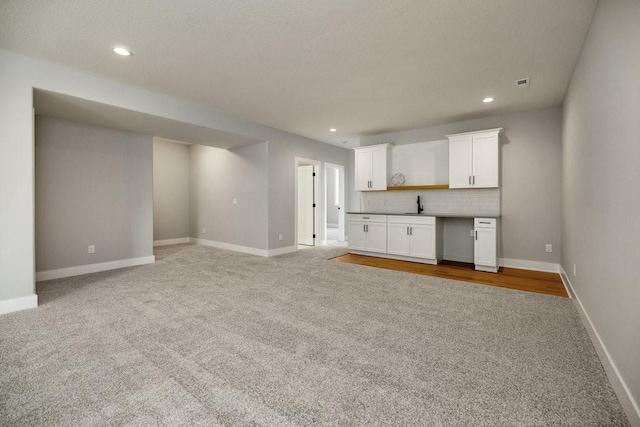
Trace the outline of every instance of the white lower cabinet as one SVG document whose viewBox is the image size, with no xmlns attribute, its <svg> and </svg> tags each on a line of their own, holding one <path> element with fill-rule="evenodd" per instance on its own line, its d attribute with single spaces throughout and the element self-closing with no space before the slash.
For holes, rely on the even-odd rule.
<svg viewBox="0 0 640 427">
<path fill-rule="evenodd" d="M 355 253 L 369 254 L 376 256 L 432 264 L 438 264 L 443 258 L 443 218 L 431 216 L 403 215 L 348 214 L 349 234 L 349 251 Z M 474 259 L 475 269 L 490 272 L 497 272 L 499 268 L 498 263 L 498 220 L 494 218 L 474 218 Z"/>
<path fill-rule="evenodd" d="M 370 215 L 350 214 L 348 222 L 349 228 L 349 249 L 352 250 L 382 253 L 387 252 L 387 222 L 386 215 Z"/>
<path fill-rule="evenodd" d="M 475 269 L 484 271 L 497 272 L 499 267 L 497 253 L 497 220 L 494 218 L 474 218 L 474 259 Z"/>
<path fill-rule="evenodd" d="M 387 240 L 388 244 L 387 251 L 388 254 L 436 260 L 436 252 L 436 217 L 430 217 L 396 216 L 389 215 L 387 219 Z"/>
</svg>

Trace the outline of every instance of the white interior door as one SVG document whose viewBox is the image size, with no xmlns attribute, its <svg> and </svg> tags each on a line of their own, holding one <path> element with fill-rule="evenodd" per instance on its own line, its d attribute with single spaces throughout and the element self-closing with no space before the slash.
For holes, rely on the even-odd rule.
<svg viewBox="0 0 640 427">
<path fill-rule="evenodd" d="M 303 166 L 298 166 L 297 172 L 298 176 L 298 204 L 297 208 L 298 228 L 298 244 L 314 246 L 314 237 L 315 232 L 314 227 L 315 222 L 314 213 L 315 210 L 314 205 L 314 165 L 305 165 Z"/>
<path fill-rule="evenodd" d="M 324 190 L 325 222 L 324 220 L 325 240 L 337 240 L 341 242 L 345 242 L 345 212 L 344 208 L 345 202 L 345 187 L 344 166 L 325 163 L 324 176 L 325 183 Z M 329 237 L 329 226 L 335 227 L 337 224 L 337 237 Z M 333 229 L 331 235 L 335 235 Z"/>
<path fill-rule="evenodd" d="M 339 241 L 345 241 L 345 178 L 344 167 L 340 166 L 338 169 L 338 178 L 339 186 L 338 184 L 339 200 L 338 214 L 339 236 Z"/>
</svg>

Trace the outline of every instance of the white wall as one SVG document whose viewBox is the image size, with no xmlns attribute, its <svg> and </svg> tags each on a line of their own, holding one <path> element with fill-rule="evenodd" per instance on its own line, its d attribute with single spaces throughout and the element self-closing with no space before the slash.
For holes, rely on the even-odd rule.
<svg viewBox="0 0 640 427">
<path fill-rule="evenodd" d="M 634 417 L 633 421 L 640 426 L 638 407 L 640 400 L 640 292 L 637 267 L 640 256 L 640 166 L 640 4 L 637 0 L 599 1 L 599 3 L 571 81 L 564 104 L 563 168 L 563 250 L 562 265 L 580 302 L 584 308 L 635 404 Z M 577 274 L 573 274 L 574 264 Z"/>
<path fill-rule="evenodd" d="M 189 145 L 181 144 L 158 139 L 154 139 L 153 144 L 153 240 L 158 241 L 185 238 L 189 237 L 189 221 L 190 155 Z"/>
<path fill-rule="evenodd" d="M 267 154 L 268 142 L 231 150 L 224 150 L 192 144 L 190 151 L 190 237 L 202 239 L 250 248 L 268 250 L 268 173 Z M 238 204 L 233 204 L 234 198 Z"/>
<path fill-rule="evenodd" d="M 152 137 L 144 135 L 44 117 L 36 117 L 36 270 L 40 272 L 92 264 L 153 256 L 152 240 L 153 207 L 152 192 Z M 88 254 L 88 245 L 95 245 L 95 254 Z"/>
<path fill-rule="evenodd" d="M 267 141 L 274 146 L 273 162 L 270 144 L 268 183 L 269 193 L 268 214 L 261 221 L 267 221 L 270 247 L 293 246 L 294 214 L 294 173 L 293 160 L 296 155 L 313 158 L 316 153 L 320 159 L 347 166 L 345 150 L 235 117 L 192 103 L 55 64 L 6 51 L 0 49 L 0 174 L 0 200 L 10 200 L 12 203 L 3 203 L 0 213 L 0 310 L 9 310 L 13 300 L 34 296 L 35 291 L 34 200 L 34 162 L 33 87 L 164 118 L 220 130 Z M 278 243 L 278 233 L 287 234 L 287 240 Z"/>
<path fill-rule="evenodd" d="M 324 172 L 324 162 L 345 166 L 345 170 L 349 170 L 348 161 L 349 150 L 326 144 L 320 144 L 310 141 L 296 141 L 285 137 L 277 141 L 269 141 L 269 150 L 268 154 L 269 164 L 269 249 L 273 249 L 290 247 L 295 245 L 295 178 L 296 171 L 294 158 L 298 157 L 320 161 L 321 163 L 320 171 Z M 283 234 L 283 240 L 279 242 L 278 235 Z M 353 182 L 347 182 L 346 186 L 353 185 Z M 325 236 L 319 236 L 322 240 Z"/>
<path fill-rule="evenodd" d="M 558 108 L 545 109 L 491 117 L 361 138 L 361 145 L 370 145 L 388 142 L 399 145 L 446 139 L 444 135 L 501 127 L 505 129 L 501 137 L 501 165 L 500 180 L 501 202 L 502 258 L 557 264 L 560 262 L 561 246 L 561 222 L 562 110 Z M 548 243 L 553 244 L 554 252 L 546 254 L 544 246 Z M 354 166 L 352 156 L 350 166 Z M 403 197 L 392 195 L 388 197 Z"/>
</svg>

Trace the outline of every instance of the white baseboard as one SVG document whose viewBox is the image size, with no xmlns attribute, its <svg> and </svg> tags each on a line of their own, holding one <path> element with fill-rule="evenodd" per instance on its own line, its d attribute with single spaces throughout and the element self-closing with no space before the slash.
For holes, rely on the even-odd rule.
<svg viewBox="0 0 640 427">
<path fill-rule="evenodd" d="M 38 307 L 38 298 L 36 294 L 23 297 L 15 298 L 7 300 L 0 301 L 0 315 L 24 310 Z"/>
<path fill-rule="evenodd" d="M 640 426 L 640 408 L 638 404 L 634 399 L 629 389 L 620 374 L 616 366 L 597 331 L 571 283 L 569 278 L 562 266 L 560 264 L 560 276 L 573 299 L 574 305 L 579 313 L 583 324 L 595 348 L 607 376 L 616 395 L 632 426 Z"/>
<path fill-rule="evenodd" d="M 503 267 L 517 268 L 522 269 L 537 271 L 559 273 L 560 271 L 560 265 L 556 263 L 541 262 L 537 261 L 532 261 L 515 259 L 503 258 L 499 258 L 499 265 Z"/>
<path fill-rule="evenodd" d="M 189 238 L 189 242 L 193 244 L 198 244 L 211 247 L 255 255 L 265 257 L 271 257 L 293 252 L 297 251 L 297 246 L 292 246 L 268 250 L 249 247 L 204 239 L 196 238 Z"/>
<path fill-rule="evenodd" d="M 360 255 L 382 258 L 389 259 L 414 262 L 424 264 L 428 264 L 435 265 L 439 262 L 434 259 L 429 259 L 398 255 L 391 254 L 385 253 L 372 252 L 349 249 L 349 253 Z"/>
<path fill-rule="evenodd" d="M 279 248 L 275 249 L 272 249 L 268 251 L 268 257 L 281 255 L 294 252 L 297 251 L 297 246 L 290 246 L 288 247 Z"/>
<path fill-rule="evenodd" d="M 269 255 L 269 251 L 264 249 L 260 249 L 238 245 L 222 242 L 214 241 L 198 238 L 190 238 L 190 243 L 222 249 L 255 255 L 259 256 L 268 257 Z"/>
<path fill-rule="evenodd" d="M 180 244 L 186 244 L 190 243 L 190 241 L 189 237 L 186 237 L 182 238 L 178 238 L 162 240 L 157 240 L 152 243 L 154 247 L 171 245 Z"/>
<path fill-rule="evenodd" d="M 155 256 L 146 256 L 148 257 L 143 257 L 100 263 L 85 265 L 60 269 L 36 272 L 36 282 L 87 274 L 117 269 L 154 263 L 155 261 Z"/>
</svg>

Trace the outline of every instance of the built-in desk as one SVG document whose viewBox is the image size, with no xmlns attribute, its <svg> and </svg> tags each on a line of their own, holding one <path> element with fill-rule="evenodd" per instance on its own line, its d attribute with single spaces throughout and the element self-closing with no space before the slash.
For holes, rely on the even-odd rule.
<svg viewBox="0 0 640 427">
<path fill-rule="evenodd" d="M 498 272 L 498 244 L 499 214 L 484 214 L 480 215 L 453 213 L 419 213 L 365 212 L 347 212 L 349 231 L 349 249 L 351 253 L 433 264 L 439 263 L 443 256 L 443 219 L 448 218 L 469 218 L 474 220 L 473 236 L 474 240 L 474 263 L 477 270 Z"/>
</svg>

